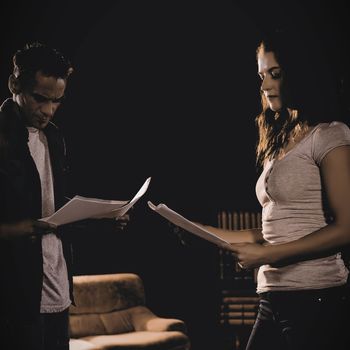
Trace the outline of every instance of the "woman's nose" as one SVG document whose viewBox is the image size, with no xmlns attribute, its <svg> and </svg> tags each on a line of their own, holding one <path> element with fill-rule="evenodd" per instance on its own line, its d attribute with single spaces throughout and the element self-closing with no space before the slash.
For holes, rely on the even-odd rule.
<svg viewBox="0 0 350 350">
<path fill-rule="evenodd" d="M 269 91 L 267 90 L 271 89 L 271 83 L 269 79 L 267 78 L 269 77 L 265 77 L 262 81 L 261 86 L 261 91 Z"/>
</svg>

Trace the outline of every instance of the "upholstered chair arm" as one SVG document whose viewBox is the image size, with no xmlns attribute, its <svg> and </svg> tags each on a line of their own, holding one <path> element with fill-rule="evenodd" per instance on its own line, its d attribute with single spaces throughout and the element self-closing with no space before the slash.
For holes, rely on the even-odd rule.
<svg viewBox="0 0 350 350">
<path fill-rule="evenodd" d="M 138 306 L 131 309 L 130 310 L 132 322 L 134 327 L 135 331 L 179 331 L 186 334 L 187 330 L 185 324 L 182 320 L 170 318 L 162 318 L 157 316 L 153 313 L 145 306 Z"/>
</svg>

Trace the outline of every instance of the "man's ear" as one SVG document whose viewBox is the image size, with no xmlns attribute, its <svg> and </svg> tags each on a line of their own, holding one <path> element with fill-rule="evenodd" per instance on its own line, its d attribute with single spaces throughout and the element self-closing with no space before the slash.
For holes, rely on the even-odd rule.
<svg viewBox="0 0 350 350">
<path fill-rule="evenodd" d="M 9 90 L 10 90 L 12 94 L 19 94 L 21 91 L 21 86 L 19 79 L 13 74 L 12 73 L 9 77 L 8 84 Z"/>
</svg>

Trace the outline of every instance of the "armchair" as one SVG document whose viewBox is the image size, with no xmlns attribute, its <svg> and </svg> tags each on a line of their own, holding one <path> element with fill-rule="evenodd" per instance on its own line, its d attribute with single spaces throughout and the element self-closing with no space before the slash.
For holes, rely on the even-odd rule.
<svg viewBox="0 0 350 350">
<path fill-rule="evenodd" d="M 165 350 L 190 350 L 190 342 L 186 332 L 186 327 L 183 321 L 176 319 L 157 317 L 145 304 L 144 286 L 141 279 L 138 275 L 130 273 L 78 276 L 73 277 L 75 305 L 70 307 L 70 350 L 134 349 Z"/>
</svg>

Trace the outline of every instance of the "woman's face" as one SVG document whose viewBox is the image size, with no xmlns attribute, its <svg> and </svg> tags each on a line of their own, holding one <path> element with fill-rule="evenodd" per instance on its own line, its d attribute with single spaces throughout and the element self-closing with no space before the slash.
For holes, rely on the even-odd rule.
<svg viewBox="0 0 350 350">
<path fill-rule="evenodd" d="M 261 86 L 261 90 L 265 97 L 268 103 L 270 109 L 274 111 L 279 111 L 282 107 L 282 95 L 281 91 L 282 77 L 282 72 L 281 68 L 278 63 L 273 52 L 267 52 L 261 49 L 258 54 L 258 73 L 262 81 Z"/>
</svg>

